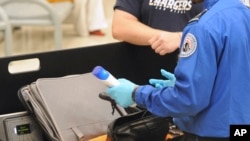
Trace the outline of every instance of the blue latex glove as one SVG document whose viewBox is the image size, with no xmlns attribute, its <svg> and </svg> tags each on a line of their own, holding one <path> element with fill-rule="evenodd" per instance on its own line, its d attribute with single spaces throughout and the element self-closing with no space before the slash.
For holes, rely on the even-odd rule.
<svg viewBox="0 0 250 141">
<path fill-rule="evenodd" d="M 135 88 L 137 85 L 130 81 L 126 79 L 118 79 L 118 80 L 120 84 L 116 86 L 111 87 L 106 90 L 106 92 L 112 99 L 116 101 L 116 103 L 125 108 L 130 106 L 134 104 L 135 103 L 132 99 L 132 93 Z"/>
<path fill-rule="evenodd" d="M 155 86 L 157 88 L 169 87 L 173 87 L 175 84 L 176 79 L 174 75 L 174 74 L 171 73 L 163 69 L 160 70 L 163 77 L 164 76 L 166 79 L 167 77 L 167 80 L 157 79 L 150 79 L 149 82 L 150 84 Z"/>
</svg>

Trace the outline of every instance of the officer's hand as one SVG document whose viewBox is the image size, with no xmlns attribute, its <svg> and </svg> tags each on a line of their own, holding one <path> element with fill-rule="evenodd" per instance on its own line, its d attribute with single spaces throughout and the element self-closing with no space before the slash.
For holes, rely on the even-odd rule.
<svg viewBox="0 0 250 141">
<path fill-rule="evenodd" d="M 106 92 L 110 97 L 116 101 L 116 103 L 125 108 L 130 106 L 135 103 L 132 99 L 132 93 L 136 86 L 137 85 L 132 82 L 126 79 L 119 79 L 117 80 L 121 83 L 119 85 L 111 87 L 106 90 Z"/>
<path fill-rule="evenodd" d="M 174 75 L 174 74 L 171 73 L 163 69 L 160 70 L 162 75 L 163 76 L 169 80 L 155 79 L 150 79 L 149 82 L 150 84 L 155 86 L 156 88 L 169 87 L 173 87 L 175 84 L 176 79 Z"/>
</svg>

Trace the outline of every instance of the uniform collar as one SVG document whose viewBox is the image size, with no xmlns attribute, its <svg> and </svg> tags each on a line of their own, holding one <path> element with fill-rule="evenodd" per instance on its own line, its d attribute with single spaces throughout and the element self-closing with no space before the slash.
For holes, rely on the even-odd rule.
<svg viewBox="0 0 250 141">
<path fill-rule="evenodd" d="M 237 2 L 241 1 L 239 0 L 204 0 L 203 5 L 204 9 L 208 9 L 208 10 L 215 4 L 220 1 L 220 2 L 224 2 L 222 3 L 228 5 L 234 5 L 236 1 Z"/>
<path fill-rule="evenodd" d="M 219 1 L 220 0 L 204 0 L 204 8 L 206 9 L 210 9 L 215 3 Z"/>
</svg>

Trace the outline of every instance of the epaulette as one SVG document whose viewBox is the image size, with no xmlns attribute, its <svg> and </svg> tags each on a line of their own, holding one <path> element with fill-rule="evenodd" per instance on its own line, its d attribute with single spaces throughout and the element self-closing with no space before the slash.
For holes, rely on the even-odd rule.
<svg viewBox="0 0 250 141">
<path fill-rule="evenodd" d="M 193 18 L 190 20 L 189 19 L 189 23 L 196 21 L 198 21 L 203 14 L 207 12 L 207 9 L 205 9 Z"/>
</svg>

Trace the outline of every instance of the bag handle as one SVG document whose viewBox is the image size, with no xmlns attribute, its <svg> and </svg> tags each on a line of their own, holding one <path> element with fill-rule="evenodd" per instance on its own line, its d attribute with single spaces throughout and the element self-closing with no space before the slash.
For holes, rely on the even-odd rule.
<svg viewBox="0 0 250 141">
<path fill-rule="evenodd" d="M 107 93 L 103 92 L 99 93 L 99 98 L 100 98 L 104 100 L 109 101 L 111 103 L 112 111 L 113 109 L 112 113 L 113 115 L 116 109 L 120 115 L 123 116 L 125 115 L 117 105 L 115 101 L 110 97 L 109 97 Z"/>
</svg>

